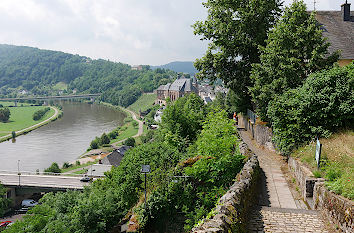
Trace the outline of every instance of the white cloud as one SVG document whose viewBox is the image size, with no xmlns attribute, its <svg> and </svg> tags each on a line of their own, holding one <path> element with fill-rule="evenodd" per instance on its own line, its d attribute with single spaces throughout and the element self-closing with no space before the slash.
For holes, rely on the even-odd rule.
<svg viewBox="0 0 354 233">
<path fill-rule="evenodd" d="M 32 46 L 47 49 L 57 50 L 96 58 L 100 58 L 132 64 L 162 64 L 176 60 L 192 60 L 202 56 L 206 49 L 206 42 L 201 42 L 198 37 L 193 34 L 192 24 L 199 20 L 203 20 L 206 16 L 206 10 L 202 5 L 202 0 L 49 0 L 0 0 L 0 43 Z M 340 6 L 343 0 L 317 0 L 317 10 L 340 10 Z M 313 7 L 313 0 L 307 0 L 308 8 Z M 289 4 L 292 0 L 288 0 L 284 3 Z"/>
</svg>

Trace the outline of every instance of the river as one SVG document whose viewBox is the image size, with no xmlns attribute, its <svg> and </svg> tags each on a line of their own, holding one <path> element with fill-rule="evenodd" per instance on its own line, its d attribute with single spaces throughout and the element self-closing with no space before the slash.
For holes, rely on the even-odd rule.
<svg viewBox="0 0 354 233">
<path fill-rule="evenodd" d="M 20 171 L 36 171 L 37 168 L 41 171 L 50 166 L 52 162 L 57 162 L 60 166 L 65 162 L 73 161 L 86 151 L 91 141 L 95 136 L 99 136 L 104 132 L 108 132 L 117 127 L 123 124 L 125 114 L 121 112 L 102 105 L 66 101 L 60 103 L 63 107 L 64 114 L 62 118 L 41 127 L 25 135 L 20 136 L 16 138 L 16 142 L 7 141 L 0 143 L 0 170 L 17 171 L 18 161 L 19 159 Z"/>
</svg>

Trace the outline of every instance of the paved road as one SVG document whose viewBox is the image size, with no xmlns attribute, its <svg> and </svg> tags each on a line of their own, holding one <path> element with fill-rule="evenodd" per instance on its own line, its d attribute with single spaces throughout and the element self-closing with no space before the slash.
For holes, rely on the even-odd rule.
<svg viewBox="0 0 354 233">
<path fill-rule="evenodd" d="M 38 187 L 45 188 L 49 188 L 72 189 L 83 189 L 84 185 L 88 185 L 88 182 L 81 182 L 80 179 L 82 177 L 70 177 L 60 176 L 40 175 L 20 175 L 20 182 L 21 186 Z M 19 176 L 16 174 L 0 174 L 0 182 L 4 185 L 13 186 L 17 186 L 19 183 Z"/>
<path fill-rule="evenodd" d="M 59 112 L 57 108 L 50 106 L 50 108 L 54 109 L 55 113 L 49 118 L 43 121 L 31 126 L 21 130 L 17 131 L 16 130 L 16 135 L 19 135 L 24 132 L 29 131 L 38 127 L 49 122 L 54 118 L 57 117 L 57 116 Z M 0 137 L 0 140 L 4 138 L 11 137 L 12 137 L 12 134 L 10 134 Z"/>
</svg>

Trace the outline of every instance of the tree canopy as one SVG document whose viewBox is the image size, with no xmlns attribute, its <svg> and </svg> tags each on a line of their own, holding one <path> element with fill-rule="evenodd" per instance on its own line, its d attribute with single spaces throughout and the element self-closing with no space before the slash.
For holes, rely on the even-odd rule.
<svg viewBox="0 0 354 233">
<path fill-rule="evenodd" d="M 309 14 L 306 10 L 306 6 L 303 1 L 296 1 L 289 7 L 287 7 L 283 15 L 274 28 L 270 31 L 265 47 L 260 47 L 261 54 L 259 63 L 253 65 L 252 73 L 251 77 L 255 85 L 249 89 L 252 94 L 252 98 L 257 108 L 257 112 L 263 121 L 269 120 L 266 115 L 268 103 L 287 90 L 301 86 L 308 76 L 316 71 L 332 67 L 334 62 L 338 60 L 338 54 L 328 54 L 328 50 L 329 44 L 322 35 L 322 31 L 314 16 L 315 13 Z"/>
<path fill-rule="evenodd" d="M 194 34 L 203 36 L 200 39 L 210 41 L 209 46 L 204 56 L 196 61 L 195 66 L 200 71 L 197 75 L 202 78 L 207 78 L 214 81 L 219 77 L 229 87 L 233 90 L 237 97 L 238 103 L 238 111 L 246 111 L 247 107 L 250 107 L 251 103 L 248 87 L 253 85 L 250 78 L 251 64 L 260 62 L 258 46 L 265 46 L 268 31 L 275 25 L 276 20 L 280 14 L 280 0 L 221 0 L 217 1 L 209 0 L 203 5 L 208 9 L 208 18 L 204 21 L 199 21 L 194 24 Z"/>
</svg>

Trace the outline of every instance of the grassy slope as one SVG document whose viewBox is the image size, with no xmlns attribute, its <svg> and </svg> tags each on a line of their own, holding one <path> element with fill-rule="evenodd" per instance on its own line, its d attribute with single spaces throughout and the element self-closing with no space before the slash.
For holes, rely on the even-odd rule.
<svg viewBox="0 0 354 233">
<path fill-rule="evenodd" d="M 351 199 L 354 199 L 354 131 L 352 130 L 343 132 L 332 135 L 329 139 L 320 139 L 322 146 L 321 161 L 321 169 L 317 170 L 316 162 L 314 158 L 316 145 L 314 142 L 300 148 L 291 155 L 298 158 L 308 166 L 314 173 L 318 177 L 324 177 L 330 180 L 327 184 L 333 191 Z"/>
<path fill-rule="evenodd" d="M 127 108 L 137 113 L 139 113 L 139 110 L 144 111 L 153 106 L 154 101 L 156 100 L 157 96 L 156 94 L 146 93 L 145 93 L 134 103 Z"/>
<path fill-rule="evenodd" d="M 49 118 L 50 117 L 54 114 L 54 110 L 52 109 L 46 113 L 44 117 L 37 121 L 34 121 L 32 118 L 34 112 L 40 109 L 42 109 L 46 107 L 47 106 L 26 106 L 22 107 L 13 107 L 9 108 L 11 113 L 10 117 L 9 122 L 5 123 L 0 122 L 0 136 L 3 136 L 8 134 L 12 132 L 13 131 L 17 131 L 31 126 Z"/>
</svg>

